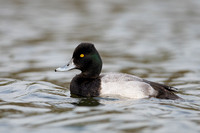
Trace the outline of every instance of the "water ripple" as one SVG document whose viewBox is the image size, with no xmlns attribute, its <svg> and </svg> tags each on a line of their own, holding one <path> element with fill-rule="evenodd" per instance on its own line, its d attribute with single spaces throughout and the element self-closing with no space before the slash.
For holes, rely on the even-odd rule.
<svg viewBox="0 0 200 133">
<path fill-rule="evenodd" d="M 199 17 L 200 13 L 200 2 L 196 0 L 172 0 L 164 1 L 156 0 L 152 1 L 142 0 L 125 0 L 121 1 L 111 0 L 87 0 L 83 1 L 75 0 L 47 0 L 12 0 L 0 1 L 0 57 L 0 132 L 15 133 L 20 133 L 73 132 L 83 133 L 94 132 L 117 133 L 131 132 L 161 132 L 165 133 L 174 132 L 183 132 L 198 133 L 200 130 L 199 126 L 200 122 L 200 77 L 200 63 L 199 59 L 200 55 L 199 49 L 200 21 Z M 55 68 L 64 64 L 70 59 L 74 48 L 81 42 L 94 42 L 101 55 L 104 63 L 103 68 L 103 72 L 121 72 L 136 75 L 146 79 L 174 86 L 180 91 L 177 94 L 185 100 L 162 100 L 154 98 L 135 100 L 112 97 L 100 98 L 84 98 L 70 95 L 69 86 L 71 80 L 79 71 L 73 71 L 66 73 L 54 73 Z"/>
</svg>

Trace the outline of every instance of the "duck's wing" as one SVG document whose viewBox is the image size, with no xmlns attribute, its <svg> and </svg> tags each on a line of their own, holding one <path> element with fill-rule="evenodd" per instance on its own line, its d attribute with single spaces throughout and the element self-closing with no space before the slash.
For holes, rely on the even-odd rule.
<svg viewBox="0 0 200 133">
<path fill-rule="evenodd" d="M 154 88 L 154 87 L 157 88 L 161 88 L 161 87 L 169 91 L 176 92 L 178 92 L 178 89 L 174 87 L 162 84 L 150 81 L 144 79 L 143 81 L 149 84 Z"/>
<path fill-rule="evenodd" d="M 174 87 L 169 86 L 162 84 L 146 80 L 143 80 L 144 82 L 150 84 L 152 88 L 153 87 L 158 93 L 156 97 L 158 98 L 169 99 L 178 99 L 181 98 L 172 92 L 177 92 L 178 89 Z"/>
</svg>

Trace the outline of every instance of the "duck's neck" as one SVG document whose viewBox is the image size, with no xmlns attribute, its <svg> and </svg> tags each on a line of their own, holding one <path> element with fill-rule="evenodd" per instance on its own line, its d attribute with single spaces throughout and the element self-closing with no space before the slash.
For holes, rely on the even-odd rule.
<svg viewBox="0 0 200 133">
<path fill-rule="evenodd" d="M 87 78 L 98 78 L 101 72 L 101 68 L 102 69 L 100 65 L 99 67 L 91 68 L 93 67 L 90 68 L 86 71 L 81 71 L 83 72 L 79 75 L 82 77 Z"/>
</svg>

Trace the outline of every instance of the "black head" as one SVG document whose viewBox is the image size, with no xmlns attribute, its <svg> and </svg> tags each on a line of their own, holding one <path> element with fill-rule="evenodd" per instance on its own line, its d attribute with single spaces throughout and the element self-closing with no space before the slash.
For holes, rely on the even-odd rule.
<svg viewBox="0 0 200 133">
<path fill-rule="evenodd" d="M 83 75 L 89 77 L 98 77 L 101 71 L 102 67 L 102 61 L 100 56 L 98 52 L 94 46 L 93 44 L 89 43 L 82 43 L 78 45 L 75 50 L 72 57 L 73 59 L 74 65 L 75 63 L 76 69 L 77 69 L 81 70 Z"/>
<path fill-rule="evenodd" d="M 62 69 L 70 70 L 73 69 L 78 69 L 82 71 L 81 75 L 88 78 L 97 78 L 99 75 L 101 71 L 102 67 L 102 61 L 100 56 L 98 52 L 94 46 L 93 44 L 89 43 L 80 43 L 75 49 L 73 54 L 72 59 L 68 64 L 63 67 L 56 69 L 56 71 L 66 71 Z M 70 66 L 74 65 L 73 66 L 73 67 Z"/>
</svg>

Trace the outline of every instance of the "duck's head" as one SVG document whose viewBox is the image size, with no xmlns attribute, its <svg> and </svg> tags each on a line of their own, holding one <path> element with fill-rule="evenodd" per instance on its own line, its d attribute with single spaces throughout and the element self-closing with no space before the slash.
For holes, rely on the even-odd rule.
<svg viewBox="0 0 200 133">
<path fill-rule="evenodd" d="M 68 71 L 74 69 L 78 69 L 82 71 L 81 75 L 88 78 L 97 78 L 99 75 L 101 71 L 102 67 L 102 61 L 100 56 L 98 52 L 94 46 L 93 44 L 89 43 L 80 43 L 75 49 L 71 60 L 67 64 L 62 67 L 57 68 L 55 71 Z"/>
</svg>

